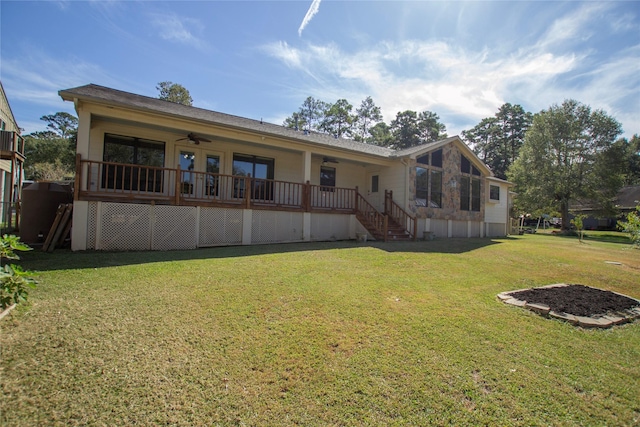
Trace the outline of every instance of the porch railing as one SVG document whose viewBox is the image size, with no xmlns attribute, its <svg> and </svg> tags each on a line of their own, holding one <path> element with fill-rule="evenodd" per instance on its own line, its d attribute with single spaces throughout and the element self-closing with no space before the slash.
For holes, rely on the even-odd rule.
<svg viewBox="0 0 640 427">
<path fill-rule="evenodd" d="M 356 204 L 356 189 L 324 186 L 284 181 L 254 178 L 250 176 L 238 176 L 186 170 L 98 161 L 84 160 L 78 154 L 76 164 L 76 174 L 75 199 L 91 200 L 138 201 L 144 203 L 154 202 L 161 204 L 242 207 L 256 209 L 269 209 L 315 211 L 339 211 L 347 213 L 354 213 Z"/>
<path fill-rule="evenodd" d="M 0 130 L 0 150 L 8 152 L 15 152 L 24 155 L 24 139 L 19 135 L 16 132 Z"/>
</svg>

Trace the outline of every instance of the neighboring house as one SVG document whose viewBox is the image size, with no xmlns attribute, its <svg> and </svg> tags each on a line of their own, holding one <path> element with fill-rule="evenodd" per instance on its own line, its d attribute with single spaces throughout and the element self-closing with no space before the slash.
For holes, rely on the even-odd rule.
<svg viewBox="0 0 640 427">
<path fill-rule="evenodd" d="M 401 151 L 356 142 L 313 132 L 298 131 L 281 126 L 178 104 L 90 84 L 58 92 L 64 100 L 74 102 L 79 119 L 72 236 L 72 250 L 148 250 L 186 249 L 206 246 L 353 239 L 360 235 L 385 241 L 422 238 L 425 231 L 440 237 L 469 237 L 502 236 L 507 235 L 510 183 L 493 177 L 491 172 L 457 136 Z"/>
<path fill-rule="evenodd" d="M 18 228 L 19 215 L 16 213 L 20 203 L 22 184 L 24 176 L 23 168 L 24 160 L 24 140 L 20 135 L 20 131 L 6 96 L 4 89 L 0 81 L 0 228 L 2 232 L 11 231 Z"/>
<path fill-rule="evenodd" d="M 640 202 L 640 185 L 634 186 L 625 186 L 620 189 L 617 194 L 614 203 L 619 213 L 617 217 L 610 215 L 605 215 L 598 213 L 599 207 L 590 201 L 572 203 L 570 209 L 572 213 L 570 218 L 574 218 L 576 214 L 582 214 L 587 216 L 583 220 L 583 227 L 587 230 L 618 230 L 617 226 L 618 220 L 623 219 L 630 213 L 636 211 L 636 207 Z"/>
</svg>

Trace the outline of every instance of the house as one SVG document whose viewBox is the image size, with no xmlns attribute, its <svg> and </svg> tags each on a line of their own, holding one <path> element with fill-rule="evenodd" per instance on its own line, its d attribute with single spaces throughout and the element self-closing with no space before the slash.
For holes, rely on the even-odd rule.
<svg viewBox="0 0 640 427">
<path fill-rule="evenodd" d="M 19 227 L 19 216 L 17 210 L 20 204 L 20 197 L 24 175 L 23 166 L 25 158 L 24 153 L 24 141 L 20 134 L 20 129 L 16 121 L 10 106 L 3 86 L 0 81 L 0 228 L 2 232 L 13 231 Z"/>
<path fill-rule="evenodd" d="M 573 218 L 578 214 L 582 214 L 586 216 L 583 220 L 583 227 L 587 230 L 618 230 L 618 221 L 626 218 L 629 213 L 636 211 L 636 207 L 640 202 L 640 184 L 633 186 L 623 186 L 616 195 L 614 203 L 618 213 L 617 215 L 603 213 L 600 206 L 596 203 L 590 200 L 582 201 L 574 201 L 569 208 L 571 212 L 570 217 Z"/>
<path fill-rule="evenodd" d="M 188 106 L 91 84 L 58 92 L 62 99 L 73 102 L 79 119 L 72 235 L 72 250 L 155 250 L 186 249 L 209 246 L 353 239 L 362 236 L 384 241 L 423 238 L 425 231 L 439 237 L 469 237 L 502 236 L 507 235 L 510 183 L 493 177 L 491 172 L 457 136 L 405 150 L 398 151 L 313 132 L 299 131 L 268 123 Z"/>
</svg>

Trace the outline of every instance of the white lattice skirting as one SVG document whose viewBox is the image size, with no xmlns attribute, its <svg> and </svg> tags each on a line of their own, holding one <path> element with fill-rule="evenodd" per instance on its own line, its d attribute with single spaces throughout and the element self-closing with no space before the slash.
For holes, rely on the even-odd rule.
<svg viewBox="0 0 640 427">
<path fill-rule="evenodd" d="M 306 239 L 305 237 L 305 213 L 233 209 L 96 202 L 89 202 L 87 209 L 86 249 L 105 250 L 171 250 L 194 249 L 198 247 L 249 244 L 256 244 L 349 239 L 362 229 L 352 215 L 328 214 L 308 214 Z"/>
</svg>

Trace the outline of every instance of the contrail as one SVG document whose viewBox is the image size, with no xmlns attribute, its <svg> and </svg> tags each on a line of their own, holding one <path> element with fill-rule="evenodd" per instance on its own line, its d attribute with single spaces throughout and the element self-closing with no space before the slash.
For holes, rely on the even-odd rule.
<svg viewBox="0 0 640 427">
<path fill-rule="evenodd" d="M 300 35 L 301 37 L 302 32 L 307 25 L 315 15 L 318 12 L 321 1 L 322 0 L 313 0 L 311 5 L 306 14 L 298 30 L 299 37 Z"/>
</svg>

